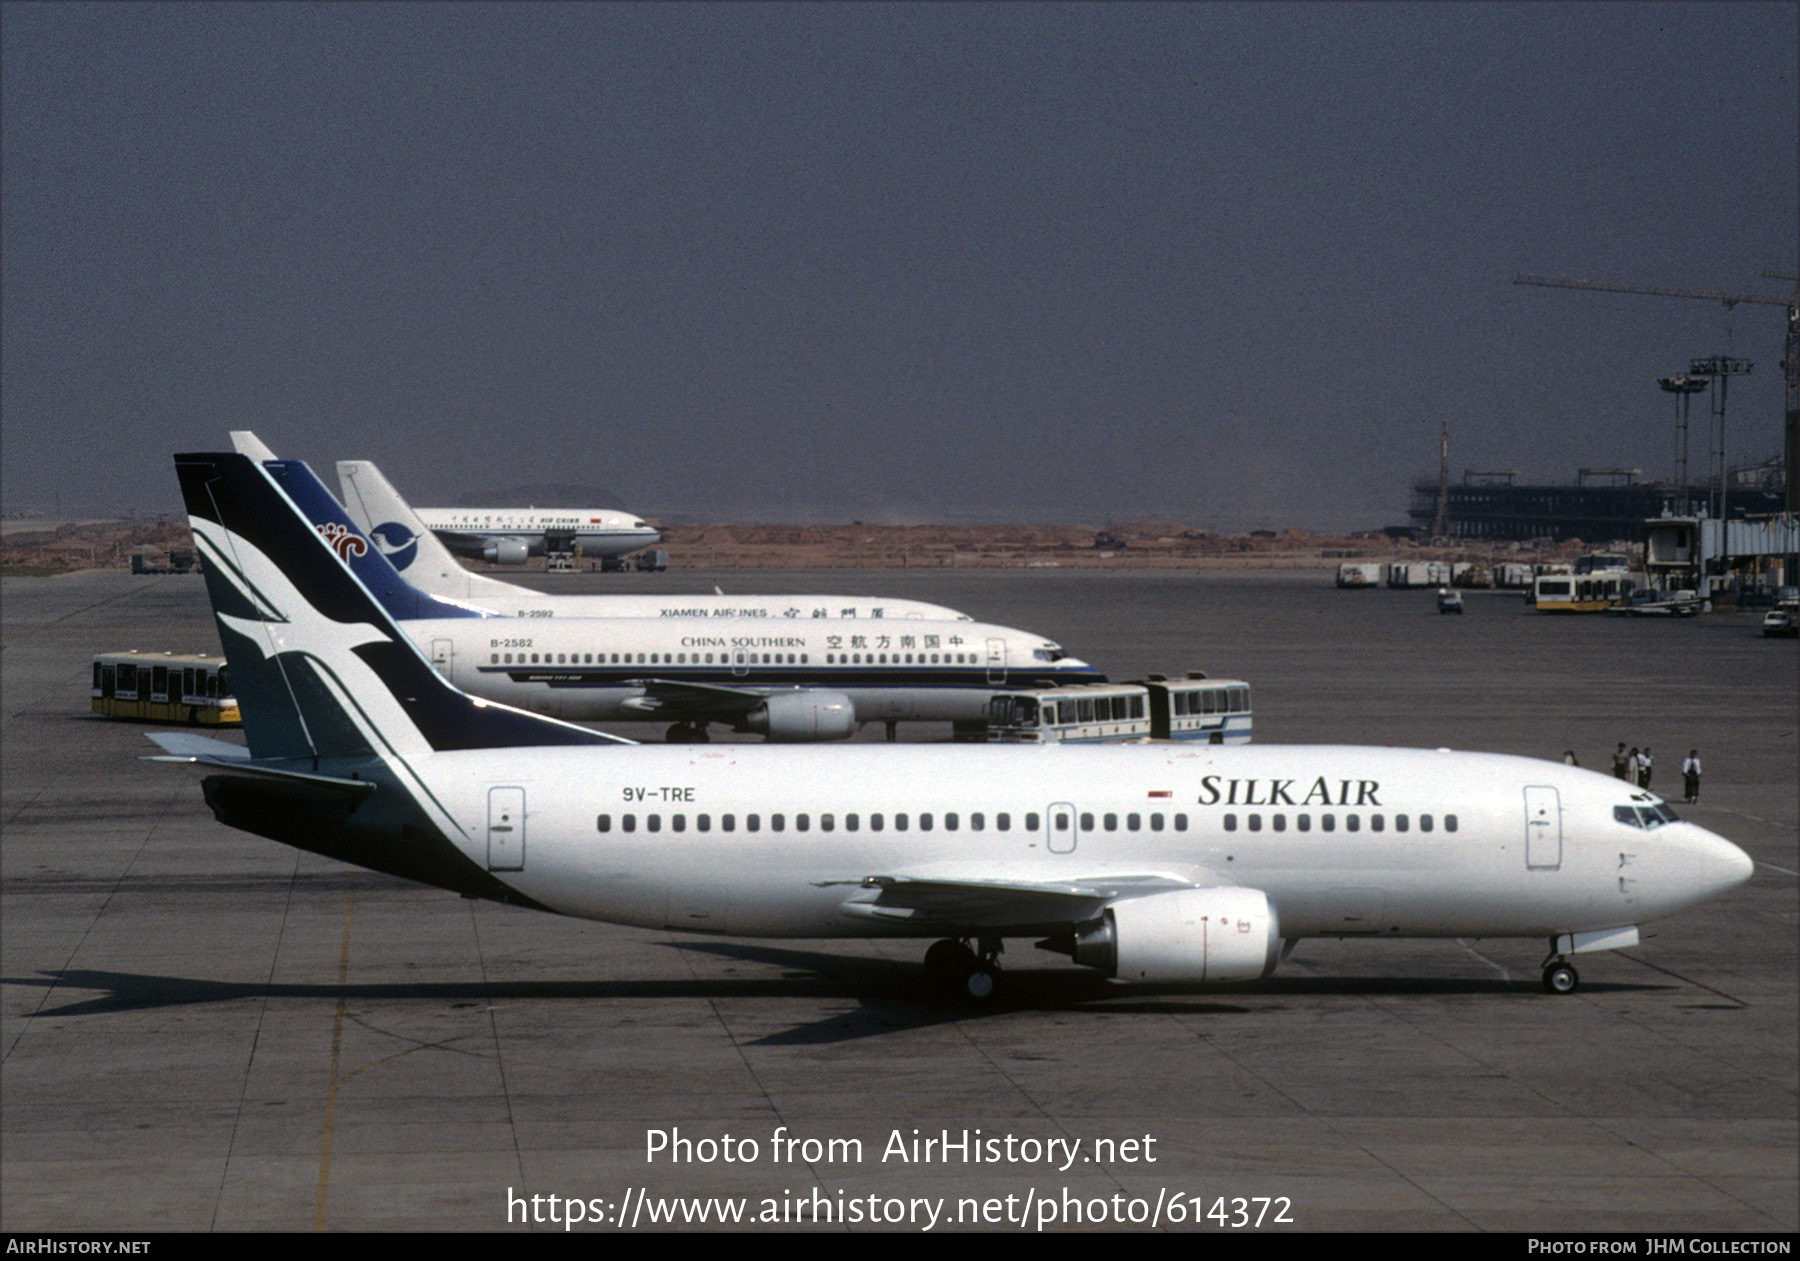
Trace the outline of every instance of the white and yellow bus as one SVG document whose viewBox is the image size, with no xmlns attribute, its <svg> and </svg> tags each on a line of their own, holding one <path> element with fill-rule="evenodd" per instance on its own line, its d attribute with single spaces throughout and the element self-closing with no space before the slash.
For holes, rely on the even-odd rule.
<svg viewBox="0 0 1800 1261">
<path fill-rule="evenodd" d="M 195 654 L 132 652 L 102 654 L 94 657 L 91 698 L 91 712 L 111 717 L 163 722 L 211 725 L 239 724 L 241 720 L 237 701 L 231 696 L 225 658 Z"/>
<path fill-rule="evenodd" d="M 1582 574 L 1561 573 L 1540 575 L 1533 581 L 1532 602 L 1539 612 L 1602 612 L 1616 606 L 1629 605 L 1635 583 L 1625 571 L 1609 570 Z"/>
<path fill-rule="evenodd" d="M 1024 743 L 1094 743 L 1152 739 L 1236 744 L 1250 742 L 1252 722 L 1248 684 L 1238 680 L 1191 678 L 1175 681 L 1152 675 L 1145 683 L 1087 684 L 997 692 L 990 700 L 987 737 L 990 741 Z"/>
</svg>

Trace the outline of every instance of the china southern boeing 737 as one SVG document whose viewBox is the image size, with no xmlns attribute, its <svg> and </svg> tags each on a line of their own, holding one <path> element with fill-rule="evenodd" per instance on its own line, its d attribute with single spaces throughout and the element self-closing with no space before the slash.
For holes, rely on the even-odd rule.
<svg viewBox="0 0 1800 1261">
<path fill-rule="evenodd" d="M 264 468 L 237 454 L 176 456 L 177 470 L 243 717 L 248 749 L 193 735 L 158 734 L 165 752 L 204 771 L 204 796 L 220 822 L 327 856 L 474 896 L 613 923 L 747 936 L 939 938 L 925 955 L 928 971 L 960 993 L 992 994 L 1005 940 L 1024 938 L 1122 980 L 1178 984 L 1254 980 L 1275 968 L 1282 941 L 1314 936 L 1547 938 L 1546 989 L 1565 994 L 1579 981 L 1568 955 L 1636 944 L 1639 925 L 1727 892 L 1751 876 L 1752 861 L 1732 843 L 1678 817 L 1653 794 L 1579 768 L 1504 755 L 1344 746 L 640 746 L 462 694 L 441 677 Z"/>
<path fill-rule="evenodd" d="M 434 668 L 473 696 L 577 721 L 672 721 L 667 739 L 679 743 L 707 743 L 709 722 L 787 742 L 847 739 L 861 723 L 882 720 L 893 739 L 898 721 L 945 721 L 983 728 L 990 698 L 997 689 L 1105 682 L 1105 676 L 1043 637 L 1006 627 L 971 622 L 795 620 L 696 624 L 686 619 L 644 618 L 511 619 L 417 590 L 351 523 L 341 507 L 302 461 L 266 460 L 262 466 L 422 651 L 428 651 Z"/>
</svg>

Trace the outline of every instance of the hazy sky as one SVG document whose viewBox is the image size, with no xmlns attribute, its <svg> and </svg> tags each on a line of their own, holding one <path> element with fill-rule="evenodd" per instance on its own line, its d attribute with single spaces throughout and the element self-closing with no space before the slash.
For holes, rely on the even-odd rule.
<svg viewBox="0 0 1800 1261">
<path fill-rule="evenodd" d="M 1107 521 L 1164 514 L 1201 526 L 1355 528 L 1403 521 L 1411 478 L 1436 471 L 1438 424 L 1451 422 L 1453 469 L 1513 467 L 1538 480 L 1572 481 L 1577 466 L 1672 466 L 1672 405 L 1654 383 L 1696 356 L 1732 352 L 1756 363 L 1731 392 L 1733 451 L 1767 457 L 1780 447 L 1782 310 L 1512 286 L 1516 272 L 1780 293 L 1800 245 L 1796 5 L 1789 4 L 407 5 L 6 4 L 1 11 L 0 487 L 6 508 L 175 509 L 172 451 L 220 448 L 236 426 L 326 471 L 336 458 L 375 458 L 414 503 L 438 505 L 474 484 L 602 484 L 641 514 L 724 519 Z"/>
</svg>

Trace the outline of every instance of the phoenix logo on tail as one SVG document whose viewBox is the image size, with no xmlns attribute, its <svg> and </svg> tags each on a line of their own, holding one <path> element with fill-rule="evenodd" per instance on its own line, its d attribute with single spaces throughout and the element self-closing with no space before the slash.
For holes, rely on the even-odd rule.
<svg viewBox="0 0 1800 1261">
<path fill-rule="evenodd" d="M 348 560 L 351 556 L 363 556 L 367 550 L 367 545 L 363 538 L 339 523 L 329 523 L 316 528 L 341 559 Z"/>
</svg>

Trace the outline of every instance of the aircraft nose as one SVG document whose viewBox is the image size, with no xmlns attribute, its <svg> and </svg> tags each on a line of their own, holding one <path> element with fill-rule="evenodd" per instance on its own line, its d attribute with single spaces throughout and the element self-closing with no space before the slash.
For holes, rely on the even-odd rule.
<svg viewBox="0 0 1800 1261">
<path fill-rule="evenodd" d="M 1696 826 L 1697 835 L 1695 842 L 1704 879 L 1710 887 L 1709 892 L 1715 895 L 1737 887 L 1749 880 L 1754 873 L 1755 864 L 1748 854 L 1729 840 Z"/>
</svg>

